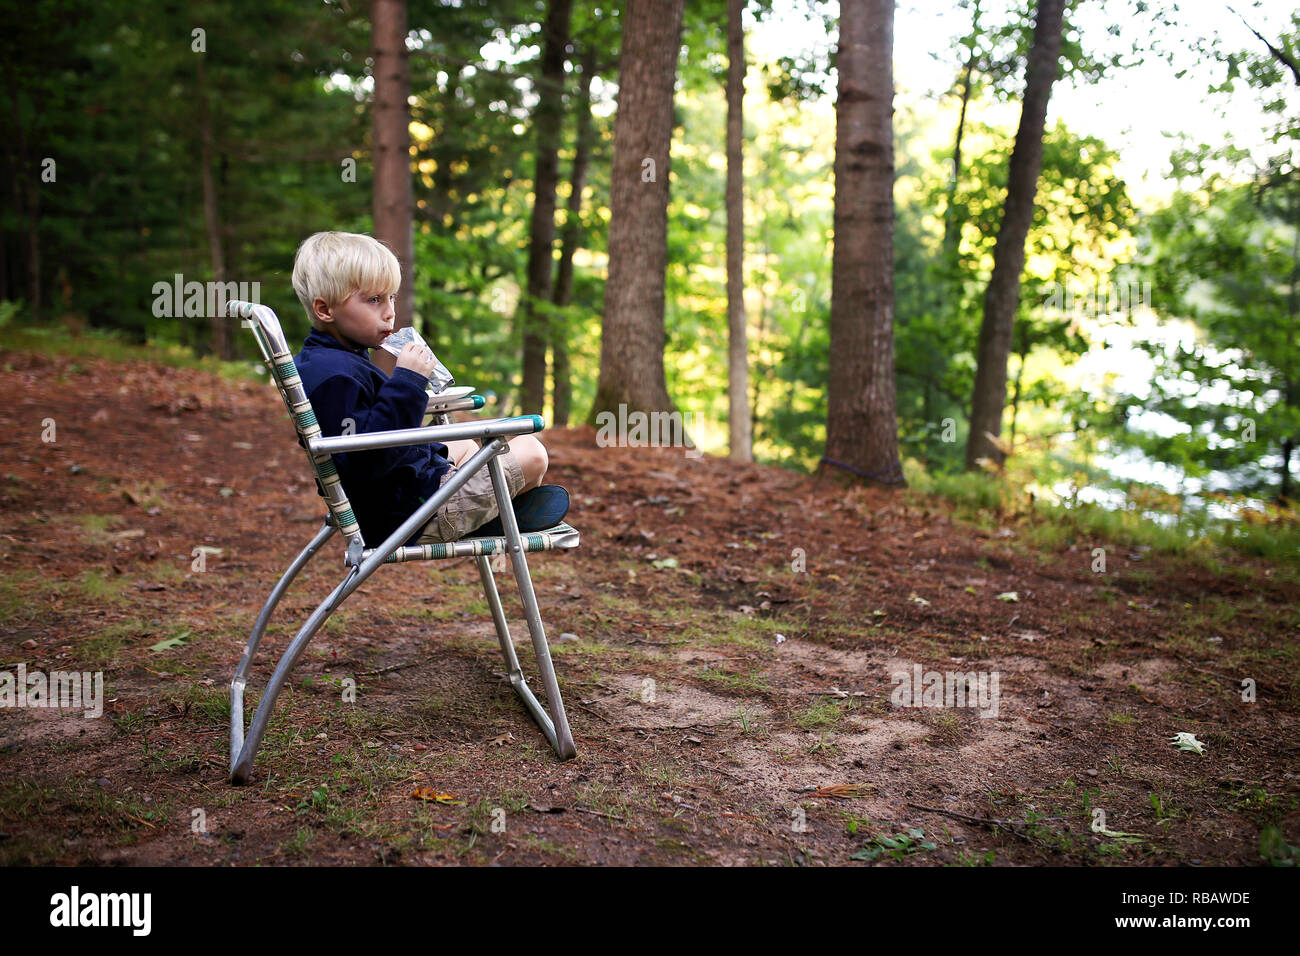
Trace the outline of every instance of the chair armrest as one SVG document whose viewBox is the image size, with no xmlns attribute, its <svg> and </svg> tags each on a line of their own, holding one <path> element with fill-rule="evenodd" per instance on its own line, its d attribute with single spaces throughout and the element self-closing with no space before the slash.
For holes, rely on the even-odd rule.
<svg viewBox="0 0 1300 956">
<path fill-rule="evenodd" d="M 462 398 L 449 400 L 441 399 L 436 395 L 431 395 L 426 406 L 426 413 L 436 412 L 443 413 L 466 410 L 477 410 L 483 408 L 486 403 L 485 398 L 480 395 L 470 395 Z"/>
<path fill-rule="evenodd" d="M 444 425 L 363 433 L 345 436 L 318 437 L 309 441 L 309 450 L 314 455 L 323 453 L 332 454 L 435 442 L 469 439 L 483 440 L 535 433 L 545 428 L 545 421 L 539 414 L 518 417 Z"/>
</svg>

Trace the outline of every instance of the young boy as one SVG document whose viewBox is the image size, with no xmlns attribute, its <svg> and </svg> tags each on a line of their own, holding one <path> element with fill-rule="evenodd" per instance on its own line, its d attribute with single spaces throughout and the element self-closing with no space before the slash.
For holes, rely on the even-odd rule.
<svg viewBox="0 0 1300 956">
<path fill-rule="evenodd" d="M 396 293 L 400 284 L 400 265 L 388 248 L 368 235 L 322 231 L 304 240 L 295 256 L 292 285 L 313 326 L 294 361 L 324 436 L 333 436 L 420 427 L 427 408 L 427 383 L 435 361 L 429 349 L 411 342 L 403 349 L 387 374 L 367 354 L 394 331 Z M 368 547 L 377 547 L 420 507 L 481 445 L 465 439 L 337 454 L 332 456 Z M 404 543 L 408 545 L 455 540 L 495 519 L 498 510 L 487 467 L 480 470 Z M 540 486 L 548 465 L 546 450 L 535 437 L 527 435 L 509 439 L 509 450 L 500 455 L 512 499 Z M 516 503 L 521 526 L 526 516 Z M 544 520 L 557 513 L 553 506 Z"/>
</svg>

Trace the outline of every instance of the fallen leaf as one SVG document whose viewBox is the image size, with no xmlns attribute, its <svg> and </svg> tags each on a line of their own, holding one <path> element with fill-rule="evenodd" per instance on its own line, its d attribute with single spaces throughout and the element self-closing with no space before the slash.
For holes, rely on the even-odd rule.
<svg viewBox="0 0 1300 956">
<path fill-rule="evenodd" d="M 1175 735 L 1171 740 L 1171 745 L 1179 748 L 1180 750 L 1193 752 L 1203 756 L 1204 752 L 1204 744 L 1197 739 L 1193 733 L 1181 732 Z"/>
<path fill-rule="evenodd" d="M 1018 593 L 1014 591 L 1009 592 L 1004 592 L 997 595 L 998 600 L 1009 602 L 1019 602 Z"/>
<path fill-rule="evenodd" d="M 819 788 L 810 795 L 815 796 L 842 799 L 851 799 L 864 797 L 877 789 L 872 783 L 855 783 L 847 784 L 830 785 Z"/>
<path fill-rule="evenodd" d="M 466 805 L 465 801 L 457 800 L 455 796 L 447 793 L 440 792 L 435 789 L 426 787 L 418 787 L 412 793 L 410 797 L 432 802 L 436 802 L 447 805 L 464 806 Z"/>
<path fill-rule="evenodd" d="M 496 737 L 490 739 L 489 744 L 491 746 L 504 746 L 507 742 L 515 740 L 510 732 L 506 732 Z"/>
<path fill-rule="evenodd" d="M 191 632 L 185 631 L 180 634 L 151 646 L 149 649 L 155 652 L 159 652 L 172 649 L 183 646 Z"/>
</svg>

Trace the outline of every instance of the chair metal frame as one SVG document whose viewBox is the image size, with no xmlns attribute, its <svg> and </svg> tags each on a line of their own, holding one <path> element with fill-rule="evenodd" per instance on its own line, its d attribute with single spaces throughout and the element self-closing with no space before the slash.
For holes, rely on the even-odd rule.
<svg viewBox="0 0 1300 956">
<path fill-rule="evenodd" d="M 260 612 L 230 685 L 230 783 L 247 783 L 278 694 L 311 639 L 328 618 L 381 564 L 474 556 L 512 685 L 561 761 L 577 756 L 566 715 L 526 559 L 526 552 L 577 548 L 580 534 L 565 522 L 539 533 L 520 533 L 500 455 L 508 450 L 508 437 L 542 431 L 546 423 L 537 415 L 331 437 L 322 436 L 275 312 L 260 304 L 230 300 L 226 312 L 253 330 L 263 357 L 286 404 L 329 509 L 322 527 L 281 576 Z M 377 547 L 367 548 L 331 456 L 338 453 L 474 438 L 483 446 L 395 531 Z M 296 576 L 337 530 L 346 539 L 345 578 L 310 614 L 284 652 L 263 693 L 247 734 L 244 727 L 244 700 L 251 664 L 274 610 Z M 485 465 L 489 471 L 505 535 L 495 538 L 467 538 L 444 544 L 403 546 L 472 475 Z M 500 553 L 509 554 L 550 713 L 537 699 L 523 676 L 488 557 Z M 430 407 L 435 419 L 446 423 L 449 411 L 483 407 L 481 395 L 441 403 L 431 397 Z"/>
</svg>

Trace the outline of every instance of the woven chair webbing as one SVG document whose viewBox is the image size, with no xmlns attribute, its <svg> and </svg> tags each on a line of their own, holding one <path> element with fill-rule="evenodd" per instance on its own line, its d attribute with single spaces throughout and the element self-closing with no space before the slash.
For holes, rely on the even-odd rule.
<svg viewBox="0 0 1300 956">
<path fill-rule="evenodd" d="M 273 350 L 273 346 L 264 341 L 259 329 L 255 329 L 264 354 L 271 353 L 267 363 L 305 448 L 322 434 L 291 355 L 285 350 Z M 349 542 L 358 541 L 364 545 L 358 523 L 335 466 L 329 454 L 314 456 L 307 450 L 307 457 L 324 493 L 327 504 L 342 534 Z"/>
</svg>

